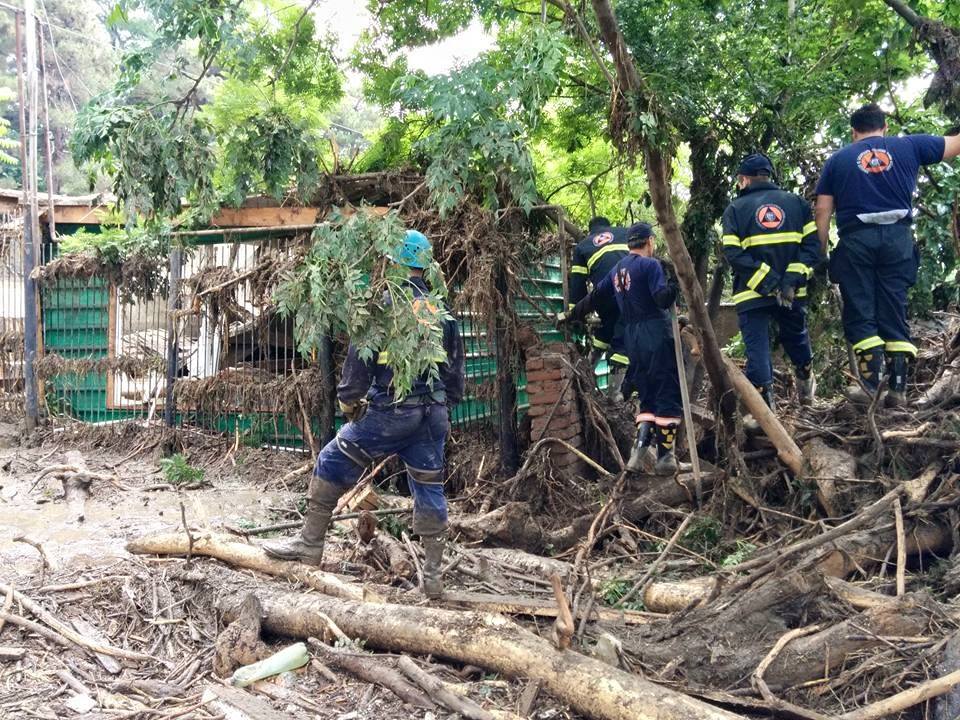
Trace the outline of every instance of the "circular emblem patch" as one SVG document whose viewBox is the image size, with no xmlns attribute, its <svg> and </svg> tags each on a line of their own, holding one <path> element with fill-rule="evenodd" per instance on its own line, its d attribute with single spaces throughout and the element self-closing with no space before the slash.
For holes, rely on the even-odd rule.
<svg viewBox="0 0 960 720">
<path fill-rule="evenodd" d="M 864 172 L 870 174 L 882 173 L 890 169 L 893 163 L 893 159 L 891 155 L 887 150 L 880 148 L 865 150 L 858 156 L 857 161 L 859 168 Z"/>
<path fill-rule="evenodd" d="M 756 220 L 761 227 L 768 230 L 774 230 L 779 228 L 783 225 L 785 217 L 785 211 L 777 205 L 773 204 L 767 204 L 760 207 L 756 214 Z"/>
<path fill-rule="evenodd" d="M 592 242 L 596 247 L 600 247 L 609 243 L 615 238 L 612 233 L 608 231 L 604 231 L 594 236 Z"/>
<path fill-rule="evenodd" d="M 614 287 L 616 292 L 620 293 L 629 291 L 631 284 L 631 277 L 628 270 L 621 268 L 623 269 L 618 270 L 614 276 L 613 281 Z"/>
</svg>

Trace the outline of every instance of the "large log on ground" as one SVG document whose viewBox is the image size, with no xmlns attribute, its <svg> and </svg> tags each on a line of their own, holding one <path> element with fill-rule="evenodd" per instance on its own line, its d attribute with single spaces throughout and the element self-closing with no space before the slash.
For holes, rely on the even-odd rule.
<svg viewBox="0 0 960 720">
<path fill-rule="evenodd" d="M 856 459 L 846 451 L 829 447 L 820 437 L 815 437 L 804 445 L 803 450 L 805 477 L 813 480 L 817 488 L 818 502 L 829 517 L 837 517 L 841 515 L 841 499 L 836 482 L 856 477 Z"/>
<path fill-rule="evenodd" d="M 302 563 L 282 561 L 271 559 L 257 546 L 236 541 L 232 536 L 212 534 L 195 535 L 192 540 L 184 533 L 162 533 L 131 540 L 126 547 L 128 552 L 139 554 L 208 556 L 219 559 L 229 564 L 240 566 L 302 583 L 323 593 L 349 599 L 377 602 L 382 601 L 382 597 L 374 591 Z"/>
<path fill-rule="evenodd" d="M 462 612 L 424 607 L 365 603 L 317 595 L 277 594 L 261 597 L 264 610 L 263 626 L 272 633 L 298 638 L 322 636 L 330 619 L 349 636 L 361 639 L 370 647 L 389 651 L 438 656 L 501 673 L 508 677 L 538 679 L 557 698 L 588 717 L 600 720 L 735 720 L 738 716 L 573 651 L 558 651 L 548 642 L 501 615 L 486 613 Z M 223 598 L 221 608 L 229 618 L 233 598 Z"/>
</svg>

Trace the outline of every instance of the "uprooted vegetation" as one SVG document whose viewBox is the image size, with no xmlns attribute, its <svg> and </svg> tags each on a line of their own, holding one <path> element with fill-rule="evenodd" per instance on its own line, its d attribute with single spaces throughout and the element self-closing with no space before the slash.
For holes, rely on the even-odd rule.
<svg viewBox="0 0 960 720">
<path fill-rule="evenodd" d="M 78 695 L 138 718 L 190 713 L 201 719 L 247 699 L 262 713 L 281 708 L 295 716 L 408 717 L 457 708 L 458 697 L 476 717 L 642 717 L 691 718 L 770 717 L 951 717 L 957 699 L 947 690 L 957 669 L 956 514 L 960 504 L 956 384 L 960 339 L 956 319 L 945 315 L 937 333 L 927 336 L 918 362 L 916 407 L 862 411 L 842 403 L 824 404 L 782 418 L 805 453 L 805 470 L 796 478 L 778 462 L 768 440 L 754 436 L 720 468 L 705 458 L 699 488 L 689 467 L 674 479 L 553 468 L 551 444 L 537 444 L 518 475 L 498 477 L 495 446 L 474 443 L 475 433 L 457 434 L 450 447 L 453 540 L 446 562 L 446 597 L 424 605 L 417 589 L 420 552 L 410 541 L 409 500 L 390 493 L 404 486 L 389 462 L 346 499 L 322 569 L 269 561 L 257 547 L 257 538 L 298 526 L 298 498 L 311 463 L 236 445 L 224 456 L 223 441 L 190 432 L 154 436 L 132 429 L 72 429 L 30 454 L 7 456 L 6 471 L 33 482 L 48 500 L 63 492 L 74 514 L 119 494 L 170 493 L 170 517 L 118 531 L 131 553 L 105 568 L 61 566 L 7 576 L 4 645 L 11 652 L 3 704 L 12 718 L 28 706 L 51 718 Z M 309 640 L 314 661 L 292 676 L 258 683 L 242 693 L 219 686 L 216 678 L 299 639 Z M 266 493 L 283 492 L 282 515 L 250 521 L 241 503 L 224 514 L 197 510 L 229 475 Z M 179 449 L 184 467 L 204 468 L 211 486 L 136 480 L 124 462 L 159 467 L 149 458 L 163 446 Z M 605 399 L 582 387 L 579 401 L 587 419 L 614 416 Z M 18 696 L 9 683 L 19 669 L 32 675 L 30 700 Z M 706 457 L 713 431 L 709 413 L 701 414 L 696 433 Z M 119 464 L 96 450 L 121 439 L 130 452 Z M 409 658 L 447 684 L 439 689 L 409 668 Z M 59 463 L 60 443 L 83 448 Z M 596 443 L 609 444 L 607 429 L 597 428 Z M 65 696 L 53 694 L 61 679 L 71 687 Z M 44 653 L 60 645 L 62 662 Z M 605 462 L 615 468 L 615 451 L 608 447 Z"/>
</svg>

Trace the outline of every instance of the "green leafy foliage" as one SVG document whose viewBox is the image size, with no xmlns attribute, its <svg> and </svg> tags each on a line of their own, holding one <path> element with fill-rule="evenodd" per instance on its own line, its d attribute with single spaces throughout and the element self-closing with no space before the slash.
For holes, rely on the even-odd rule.
<svg viewBox="0 0 960 720">
<path fill-rule="evenodd" d="M 166 458 L 160 459 L 159 464 L 162 471 L 167 482 L 175 486 L 181 486 L 199 483 L 203 481 L 205 473 L 203 469 L 190 465 L 186 457 L 182 453 L 178 453 Z"/>
<path fill-rule="evenodd" d="M 281 315 L 294 318 L 294 328 L 298 349 L 306 354 L 319 350 L 324 336 L 342 334 L 348 335 L 361 360 L 385 359 L 394 371 L 394 391 L 400 398 L 409 392 L 415 379 L 425 374 L 432 378 L 438 377 L 438 364 L 445 359 L 442 321 L 450 317 L 444 301 L 446 290 L 441 271 L 435 262 L 426 270 L 425 279 L 434 291 L 427 296 L 416 300 L 407 281 L 409 271 L 386 258 L 403 240 L 405 229 L 394 212 L 382 217 L 363 209 L 349 217 L 337 216 L 314 232 L 312 246 L 303 263 L 286 277 L 274 295 Z"/>
<path fill-rule="evenodd" d="M 602 600 L 606 605 L 614 607 L 620 607 L 619 603 L 631 588 L 633 583 L 626 579 L 616 578 L 606 581 L 601 585 L 599 594 Z M 642 602 L 636 598 L 629 601 L 622 606 L 627 609 L 640 611 L 645 609 Z"/>
<path fill-rule="evenodd" d="M 539 124 L 543 106 L 556 89 L 565 55 L 563 37 L 544 26 L 535 26 L 513 36 L 501 36 L 500 48 L 482 59 L 448 75 L 435 76 L 409 75 L 398 81 L 398 95 L 406 108 L 422 112 L 431 131 L 415 144 L 413 150 L 427 162 L 426 178 L 435 203 L 442 214 L 448 213 L 458 205 L 464 194 L 473 193 L 489 208 L 499 208 L 501 196 L 526 209 L 535 204 L 537 196 L 533 162 L 527 145 L 529 134 Z"/>
<path fill-rule="evenodd" d="M 740 564 L 750 557 L 758 548 L 755 544 L 741 540 L 736 540 L 736 549 L 725 557 L 720 563 L 721 567 L 728 568 L 734 567 Z"/>
</svg>

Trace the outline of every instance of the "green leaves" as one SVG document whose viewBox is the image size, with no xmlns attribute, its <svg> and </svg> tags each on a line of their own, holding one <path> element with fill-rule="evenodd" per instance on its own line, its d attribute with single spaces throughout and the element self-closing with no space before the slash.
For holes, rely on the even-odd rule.
<svg viewBox="0 0 960 720">
<path fill-rule="evenodd" d="M 312 245 L 303 263 L 278 287 L 274 298 L 282 315 L 294 318 L 294 329 L 299 351 L 307 355 L 319 350 L 325 336 L 343 334 L 348 335 L 362 361 L 384 359 L 394 371 L 394 389 L 397 397 L 403 397 L 422 374 L 438 378 L 438 366 L 445 358 L 442 321 L 449 317 L 444 301 L 446 292 L 439 266 L 435 262 L 426 272 L 426 281 L 435 290 L 426 297 L 415 299 L 407 281 L 408 270 L 387 260 L 386 256 L 402 242 L 406 230 L 395 213 L 380 217 L 364 208 L 349 217 L 337 216 L 314 232 Z"/>
</svg>

